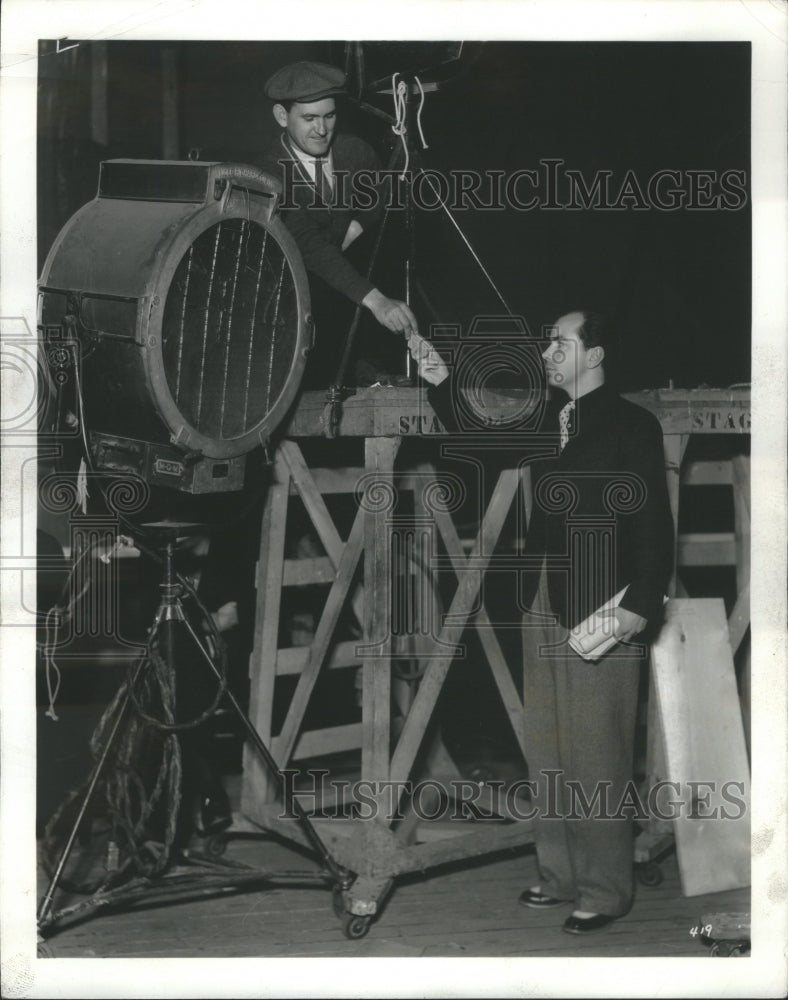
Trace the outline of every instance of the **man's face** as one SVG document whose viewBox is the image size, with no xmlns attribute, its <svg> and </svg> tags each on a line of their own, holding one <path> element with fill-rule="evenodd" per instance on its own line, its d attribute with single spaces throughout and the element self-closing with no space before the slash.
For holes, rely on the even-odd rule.
<svg viewBox="0 0 788 1000">
<path fill-rule="evenodd" d="M 308 103 L 294 103 L 288 112 L 281 104 L 274 105 L 274 116 L 281 127 L 285 128 L 290 139 L 296 147 L 309 156 L 320 157 L 327 155 L 332 142 L 336 123 L 336 106 L 334 97 L 328 97 L 319 101 Z"/>
<path fill-rule="evenodd" d="M 573 312 L 559 318 L 550 331 L 550 343 L 542 355 L 545 362 L 548 385 L 565 389 L 572 397 L 582 375 L 589 367 L 588 351 L 580 336 L 580 331 L 584 320 L 582 312 Z"/>
</svg>

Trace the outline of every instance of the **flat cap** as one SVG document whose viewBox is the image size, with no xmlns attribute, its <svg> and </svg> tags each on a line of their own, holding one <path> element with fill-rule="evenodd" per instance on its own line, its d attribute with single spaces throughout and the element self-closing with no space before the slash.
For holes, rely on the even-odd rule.
<svg viewBox="0 0 788 1000">
<path fill-rule="evenodd" d="M 268 98 L 275 101 L 294 101 L 306 103 L 317 101 L 343 91 L 345 86 L 345 75 L 343 71 L 331 65 L 317 62 L 302 61 L 285 66 L 272 75 L 265 84 L 265 93 Z"/>
</svg>

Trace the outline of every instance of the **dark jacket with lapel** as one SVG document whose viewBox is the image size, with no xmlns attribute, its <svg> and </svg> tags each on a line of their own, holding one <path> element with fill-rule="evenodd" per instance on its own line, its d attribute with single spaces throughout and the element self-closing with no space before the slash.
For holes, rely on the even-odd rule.
<svg viewBox="0 0 788 1000">
<path fill-rule="evenodd" d="M 624 399 L 606 384 L 577 400 L 569 443 L 556 457 L 532 462 L 533 504 L 527 535 L 521 598 L 527 608 L 535 595 L 542 563 L 546 569 L 551 607 L 563 625 L 571 628 L 625 586 L 621 606 L 646 618 L 650 628 L 658 623 L 673 564 L 674 531 L 667 491 L 661 426 L 650 412 Z M 450 379 L 429 391 L 430 401 L 447 429 L 453 430 Z M 560 399 L 547 404 L 540 432 L 558 435 L 558 412 L 567 399 L 562 392 Z M 523 450 L 510 456 L 513 465 L 523 460 Z"/>
<path fill-rule="evenodd" d="M 304 183 L 309 178 L 303 171 L 299 160 L 292 154 L 281 136 L 265 155 L 260 166 L 284 182 L 286 175 L 297 180 L 289 186 L 290 202 L 296 206 L 280 208 L 281 217 L 295 239 L 308 271 L 318 276 L 328 285 L 355 303 L 360 303 L 374 286 L 343 254 L 341 246 L 349 224 L 354 220 L 359 222 L 365 231 L 375 225 L 382 211 L 379 197 L 370 196 L 366 199 L 372 203 L 369 208 L 354 208 L 351 202 L 353 192 L 352 177 L 360 171 L 377 171 L 380 167 L 376 153 L 367 143 L 355 136 L 339 133 L 332 142 L 333 175 L 345 174 L 342 184 L 344 196 L 336 207 L 326 207 L 312 184 Z"/>
</svg>

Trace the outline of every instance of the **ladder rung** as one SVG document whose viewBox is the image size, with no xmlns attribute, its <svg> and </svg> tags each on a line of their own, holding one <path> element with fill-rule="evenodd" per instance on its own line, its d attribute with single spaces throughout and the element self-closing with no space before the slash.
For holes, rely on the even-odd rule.
<svg viewBox="0 0 788 1000">
<path fill-rule="evenodd" d="M 685 464 L 681 471 L 681 486 L 717 485 L 732 485 L 733 481 L 731 460 L 712 461 L 708 460 L 696 460 Z"/>
<path fill-rule="evenodd" d="M 320 494 L 354 493 L 358 483 L 365 474 L 365 469 L 361 467 L 339 467 L 337 468 L 325 468 L 311 469 L 310 473 Z M 291 479 L 290 493 L 297 495 L 299 491 Z"/>
<path fill-rule="evenodd" d="M 315 730 L 302 733 L 295 744 L 291 759 L 300 759 L 332 753 L 340 752 L 361 747 L 363 728 L 361 722 Z M 277 758 L 279 737 L 272 741 L 272 754 Z"/>
<path fill-rule="evenodd" d="M 276 676 L 301 673 L 307 663 L 310 647 L 306 646 L 280 648 L 277 652 Z M 338 643 L 334 648 L 326 664 L 331 669 L 354 666 L 360 666 L 362 662 L 361 658 L 356 655 L 357 642 L 352 640 Z"/>
<path fill-rule="evenodd" d="M 282 586 L 301 586 L 317 584 L 332 584 L 335 577 L 334 567 L 328 557 L 318 557 L 314 558 L 292 559 L 284 559 Z"/>
<path fill-rule="evenodd" d="M 687 533 L 678 535 L 678 546 L 677 559 L 678 565 L 685 567 L 692 566 L 736 565 L 736 546 L 735 535 L 731 532 L 725 533 Z"/>
</svg>

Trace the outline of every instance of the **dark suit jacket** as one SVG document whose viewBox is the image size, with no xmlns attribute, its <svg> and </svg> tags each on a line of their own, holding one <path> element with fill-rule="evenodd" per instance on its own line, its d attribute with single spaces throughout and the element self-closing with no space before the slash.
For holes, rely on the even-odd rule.
<svg viewBox="0 0 788 1000">
<path fill-rule="evenodd" d="M 569 443 L 557 457 L 532 462 L 533 502 L 525 549 L 526 565 L 521 596 L 526 608 L 533 602 L 542 563 L 546 568 L 551 608 L 564 626 L 571 628 L 617 592 L 627 586 L 620 606 L 646 618 L 650 629 L 660 621 L 663 599 L 672 572 L 674 532 L 667 491 L 661 426 L 650 412 L 620 397 L 613 389 L 605 385 L 578 399 Z M 429 391 L 429 399 L 447 429 L 453 429 L 450 379 Z M 558 435 L 558 412 L 567 399 L 562 392 L 545 409 L 540 431 Z M 527 444 L 510 456 L 512 466 L 526 458 Z"/>
<path fill-rule="evenodd" d="M 332 145 L 333 173 L 345 172 L 349 175 L 344 182 L 344 203 L 334 207 L 325 206 L 313 186 L 304 184 L 300 164 L 280 138 L 266 153 L 260 165 L 285 183 L 285 161 L 290 163 L 289 176 L 298 178 L 299 183 L 291 186 L 291 200 L 297 207 L 280 209 L 281 217 L 295 239 L 308 271 L 353 302 L 359 304 L 374 286 L 342 253 L 341 246 L 349 224 L 355 220 L 367 231 L 376 224 L 382 212 L 381 198 L 369 198 L 374 202 L 369 209 L 355 208 L 351 205 L 352 176 L 362 170 L 379 171 L 380 165 L 375 152 L 367 143 L 355 136 L 338 133 Z"/>
</svg>

